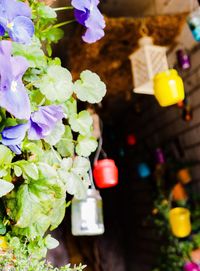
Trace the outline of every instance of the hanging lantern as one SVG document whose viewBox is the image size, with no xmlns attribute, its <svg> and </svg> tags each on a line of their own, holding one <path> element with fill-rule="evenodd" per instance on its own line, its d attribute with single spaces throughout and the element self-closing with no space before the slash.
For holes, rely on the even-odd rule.
<svg viewBox="0 0 200 271">
<path fill-rule="evenodd" d="M 99 160 L 94 163 L 94 167 L 93 172 L 95 183 L 96 184 L 98 188 L 107 188 L 115 186 L 118 184 L 118 169 L 116 165 L 114 160 L 110 159 L 101 159 L 103 160 Z"/>
<path fill-rule="evenodd" d="M 193 250 L 190 254 L 190 256 L 193 262 L 196 262 L 200 263 L 200 248 Z"/>
<path fill-rule="evenodd" d="M 178 207 L 170 210 L 169 217 L 169 219 L 173 235 L 179 238 L 183 238 L 188 236 L 191 232 L 191 231 L 190 213 L 188 209 L 180 207 Z"/>
<path fill-rule="evenodd" d="M 187 51 L 183 49 L 179 49 L 176 53 L 177 57 L 177 60 L 180 68 L 184 70 L 186 70 L 190 68 L 191 66 L 190 57 L 187 52 Z"/>
<path fill-rule="evenodd" d="M 191 121 L 193 117 L 193 114 L 192 109 L 190 104 L 186 104 L 183 109 L 182 114 L 182 119 L 187 122 Z"/>
<path fill-rule="evenodd" d="M 177 177 L 180 182 L 185 185 L 185 184 L 189 184 L 187 183 L 191 182 L 192 179 L 189 171 L 187 168 L 185 168 L 180 170 L 179 170 L 177 174 Z"/>
<path fill-rule="evenodd" d="M 182 185 L 183 184 L 177 183 L 174 187 L 172 191 L 172 196 L 173 200 L 178 201 L 186 201 L 188 197 L 186 191 Z"/>
<path fill-rule="evenodd" d="M 153 40 L 151 37 L 147 36 L 143 36 L 143 37 L 139 39 L 139 49 L 133 53 L 129 56 L 131 62 L 133 78 L 134 82 L 134 92 L 136 93 L 147 94 L 154 94 L 153 87 L 153 79 L 156 74 L 160 72 L 162 72 L 168 70 L 168 64 L 166 54 L 166 48 L 161 46 L 158 46 L 153 44 Z"/>
<path fill-rule="evenodd" d="M 156 162 L 159 164 L 164 164 L 165 163 L 165 159 L 163 151 L 161 148 L 157 148 L 156 151 L 155 156 L 156 154 Z"/>
<path fill-rule="evenodd" d="M 86 198 L 81 200 L 74 198 L 73 197 L 72 204 L 71 216 L 72 226 L 72 234 L 76 236 L 87 236 L 100 235 L 104 233 L 103 215 L 102 206 L 102 199 L 99 193 L 95 188 L 90 188 L 92 189 L 88 189 Z"/>
<path fill-rule="evenodd" d="M 198 42 L 200 41 L 200 8 L 199 6 L 196 10 L 191 13 L 190 14 L 187 19 L 188 24 L 191 31 L 195 40 Z M 200 2 L 199 0 L 198 0 L 199 4 Z"/>
<path fill-rule="evenodd" d="M 150 176 L 151 174 L 151 172 L 149 166 L 145 163 L 140 163 L 138 166 L 138 171 L 139 177 L 144 178 L 146 178 Z"/>
<path fill-rule="evenodd" d="M 176 104 L 181 101 L 185 98 L 184 87 L 183 82 L 181 78 L 178 74 L 176 70 L 172 69 L 164 72 L 159 73 L 155 75 L 154 80 L 154 93 L 156 98 L 161 106 L 169 106 L 175 104 Z"/>
<path fill-rule="evenodd" d="M 132 146 L 136 144 L 136 138 L 134 134 L 129 134 L 127 137 L 127 144 L 130 146 Z"/>
<path fill-rule="evenodd" d="M 193 262 L 187 262 L 184 266 L 184 271 L 200 271 L 200 269 L 199 265 Z"/>
</svg>

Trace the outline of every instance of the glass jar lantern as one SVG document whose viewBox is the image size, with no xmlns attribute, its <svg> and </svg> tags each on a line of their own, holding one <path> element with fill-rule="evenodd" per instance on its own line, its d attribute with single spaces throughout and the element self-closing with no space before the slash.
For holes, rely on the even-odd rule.
<svg viewBox="0 0 200 271">
<path fill-rule="evenodd" d="M 154 94 L 153 89 L 153 79 L 156 74 L 160 72 L 162 72 L 168 70 L 168 64 L 166 54 L 166 48 L 162 46 L 158 46 L 153 44 L 153 40 L 150 36 L 145 36 L 140 39 L 138 43 L 139 45 L 139 49 L 130 55 L 129 58 L 131 62 L 132 71 L 134 83 L 134 92 L 137 93 L 145 94 L 149 94 L 153 95 Z"/>
<path fill-rule="evenodd" d="M 98 191 L 94 188 L 90 188 L 87 192 L 87 196 L 86 198 L 81 200 L 74 198 L 73 197 L 72 204 L 71 216 L 72 226 L 72 234 L 76 236 L 87 236 L 100 235 L 104 233 L 103 213 L 102 206 L 102 199 Z"/>
</svg>

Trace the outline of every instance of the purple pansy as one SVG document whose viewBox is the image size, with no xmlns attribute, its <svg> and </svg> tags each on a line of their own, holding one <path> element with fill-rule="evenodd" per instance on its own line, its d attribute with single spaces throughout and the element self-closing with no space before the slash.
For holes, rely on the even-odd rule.
<svg viewBox="0 0 200 271">
<path fill-rule="evenodd" d="M 93 43 L 102 38 L 104 35 L 105 22 L 104 18 L 100 12 L 98 8 L 99 0 L 72 0 L 71 5 L 75 8 L 75 12 L 74 12 L 76 20 L 81 24 L 85 26 L 87 29 L 85 33 L 82 37 L 85 42 L 89 43 Z"/>
<path fill-rule="evenodd" d="M 9 113 L 13 115 L 19 119 L 30 119 L 30 103 L 27 91 L 24 86 L 22 81 L 22 77 L 26 71 L 28 69 L 29 65 L 27 61 L 24 57 L 19 56 L 13 57 L 11 56 L 12 46 L 10 41 L 1 41 L 0 44 L 0 106 L 6 109 Z"/>
<path fill-rule="evenodd" d="M 27 129 L 28 129 L 29 124 L 20 124 L 15 126 L 9 127 L 4 129 L 1 134 L 2 134 L 2 139 L 1 141 L 3 145 L 8 146 L 11 150 L 17 154 L 21 154 L 21 149 L 20 147 L 21 143 L 25 137 Z"/>
<path fill-rule="evenodd" d="M 64 115 L 63 110 L 61 106 L 51 105 L 49 106 L 41 106 L 38 111 L 36 111 L 31 114 L 30 123 L 30 127 L 28 133 L 28 138 L 31 140 L 36 140 L 44 138 L 49 135 L 54 128 L 57 122 L 63 119 Z"/>
<path fill-rule="evenodd" d="M 31 39 L 34 33 L 34 25 L 30 18 L 31 18 L 31 10 L 29 6 L 27 4 L 20 1 L 12 0 L 0 0 L 0 35 L 2 36 L 5 34 L 6 30 L 13 41 L 26 44 L 31 42 Z"/>
<path fill-rule="evenodd" d="M 64 115 L 63 110 L 61 106 L 51 105 L 49 106 L 43 106 L 39 107 L 39 110 L 32 113 L 31 117 L 29 122 L 25 124 L 21 124 L 14 126 L 6 128 L 2 131 L 2 139 L 1 143 L 7 146 L 14 152 L 17 154 L 21 154 L 21 149 L 20 147 L 21 143 L 24 139 L 27 131 L 28 131 L 28 138 L 31 140 L 37 140 L 42 139 L 49 135 L 55 127 L 56 123 L 64 118 Z"/>
</svg>

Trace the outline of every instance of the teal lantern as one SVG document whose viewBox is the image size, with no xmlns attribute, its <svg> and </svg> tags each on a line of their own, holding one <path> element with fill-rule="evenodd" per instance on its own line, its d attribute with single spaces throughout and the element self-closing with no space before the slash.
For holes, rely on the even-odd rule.
<svg viewBox="0 0 200 271">
<path fill-rule="evenodd" d="M 194 11 L 188 16 L 187 21 L 190 29 L 192 33 L 195 40 L 199 42 L 200 40 L 200 7 Z"/>
<path fill-rule="evenodd" d="M 145 163 L 140 163 L 138 166 L 138 173 L 140 178 L 146 178 L 150 176 L 151 174 L 151 172 L 149 166 Z"/>
</svg>

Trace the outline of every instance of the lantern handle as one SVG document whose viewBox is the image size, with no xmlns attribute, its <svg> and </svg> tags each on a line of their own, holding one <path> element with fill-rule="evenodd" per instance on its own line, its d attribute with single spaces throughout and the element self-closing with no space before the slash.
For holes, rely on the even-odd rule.
<svg viewBox="0 0 200 271">
<path fill-rule="evenodd" d="M 139 30 L 139 32 L 142 37 L 148 36 L 149 35 L 149 31 L 146 24 L 145 19 L 141 19 L 141 24 Z"/>
<path fill-rule="evenodd" d="M 101 134 L 99 139 L 98 146 L 93 162 L 94 165 L 98 160 L 101 153 L 105 159 L 106 157 L 107 159 L 107 154 L 103 149 L 102 147 L 103 143 L 103 139 L 102 135 L 103 131 L 103 123 L 101 119 L 99 117 L 100 125 L 100 132 Z"/>
<path fill-rule="evenodd" d="M 89 158 L 88 159 L 90 167 L 89 165 L 89 170 L 88 174 L 89 172 L 90 185 L 92 189 L 96 189 L 95 186 L 93 178 L 92 170 L 91 165 Z"/>
</svg>

